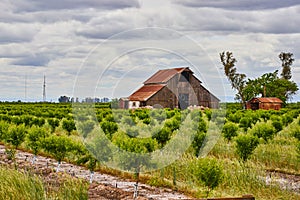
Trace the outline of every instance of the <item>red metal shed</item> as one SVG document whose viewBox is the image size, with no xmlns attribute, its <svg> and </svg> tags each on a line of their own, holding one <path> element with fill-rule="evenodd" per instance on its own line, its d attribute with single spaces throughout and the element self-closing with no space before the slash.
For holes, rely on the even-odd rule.
<svg viewBox="0 0 300 200">
<path fill-rule="evenodd" d="M 283 102 L 283 101 L 276 97 L 263 97 L 259 98 L 253 98 L 247 102 L 246 107 L 248 109 L 256 110 L 259 109 L 269 110 L 270 109 L 277 110 L 281 109 Z"/>
</svg>

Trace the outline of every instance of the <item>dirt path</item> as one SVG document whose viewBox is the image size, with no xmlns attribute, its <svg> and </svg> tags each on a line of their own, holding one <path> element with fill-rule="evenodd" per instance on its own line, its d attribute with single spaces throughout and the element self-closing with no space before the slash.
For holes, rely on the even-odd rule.
<svg viewBox="0 0 300 200">
<path fill-rule="evenodd" d="M 121 178 L 95 172 L 93 176 L 93 182 L 90 186 L 89 191 L 89 199 L 99 199 L 103 200 L 108 199 L 133 199 L 134 190 L 134 186 L 135 182 L 128 180 L 121 179 Z M 184 195 L 166 188 L 158 188 L 154 187 L 144 184 L 139 184 L 138 189 L 139 194 L 137 199 L 143 200 L 144 199 L 160 200 L 177 199 L 187 199 L 188 197 Z M 60 172 L 64 172 L 76 177 L 81 178 L 88 180 L 90 179 L 90 172 L 83 167 L 71 164 L 64 162 L 62 162 L 59 169 Z M 34 165 L 37 170 L 43 171 L 51 173 L 57 166 L 57 162 L 56 160 L 40 156 L 38 155 Z M 31 162 L 33 155 L 27 152 L 17 151 L 16 160 L 20 167 L 25 166 L 32 165 Z M 0 164 L 7 164 L 12 162 L 6 159 L 5 152 L 5 147 L 2 145 L 0 145 Z"/>
</svg>

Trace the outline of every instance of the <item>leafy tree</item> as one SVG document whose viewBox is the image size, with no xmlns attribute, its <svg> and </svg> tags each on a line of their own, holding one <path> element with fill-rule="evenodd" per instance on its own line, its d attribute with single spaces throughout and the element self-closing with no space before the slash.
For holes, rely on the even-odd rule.
<svg viewBox="0 0 300 200">
<path fill-rule="evenodd" d="M 214 159 L 202 158 L 204 159 L 199 159 L 194 163 L 193 163 L 191 168 L 192 170 L 192 174 L 194 175 L 196 182 L 200 184 L 204 184 L 207 188 L 206 194 L 208 198 L 209 193 L 214 189 L 222 182 L 224 174 L 223 170 L 220 164 Z"/>
<path fill-rule="evenodd" d="M 17 148 L 24 142 L 27 131 L 24 124 L 20 125 L 16 125 L 10 126 L 7 133 L 4 138 L 5 142 L 13 146 L 15 148 L 8 150 L 7 148 L 6 151 L 9 155 L 9 159 L 15 160 L 15 156 Z"/>
<path fill-rule="evenodd" d="M 64 119 L 62 122 L 62 128 L 68 132 L 68 135 L 70 135 L 71 131 L 76 130 L 76 126 L 74 120 L 70 120 Z"/>
<path fill-rule="evenodd" d="M 287 52 L 281 52 L 279 55 L 279 57 L 282 63 L 282 70 L 281 77 L 286 80 L 287 80 L 291 79 L 292 75 L 291 74 L 291 66 L 293 63 L 294 59 L 291 57 L 293 57 L 293 53 Z"/>
<path fill-rule="evenodd" d="M 59 103 L 66 103 L 70 102 L 70 97 L 64 96 L 60 96 L 58 99 Z"/>
<path fill-rule="evenodd" d="M 246 80 L 245 82 L 246 75 L 244 74 L 237 73 L 237 68 L 236 70 L 235 63 L 238 61 L 233 57 L 233 53 L 231 52 L 221 52 L 220 55 L 221 63 L 223 64 L 224 68 L 225 75 L 226 75 L 231 84 L 232 88 L 237 90 L 236 99 L 239 100 L 245 105 L 246 100 L 243 94 L 244 86 L 245 88 Z"/>
<path fill-rule="evenodd" d="M 57 171 L 59 171 L 60 164 L 63 159 L 73 150 L 72 140 L 69 137 L 63 136 L 52 135 L 44 139 L 43 142 L 43 147 L 45 150 L 47 152 L 53 156 L 58 162 L 58 164 Z"/>
<path fill-rule="evenodd" d="M 206 133 L 202 131 L 197 131 L 193 141 L 192 144 L 192 146 L 194 150 L 196 156 L 198 157 L 200 152 L 200 150 L 203 144 L 204 140 L 206 136 Z"/>
<path fill-rule="evenodd" d="M 281 131 L 283 128 L 283 124 L 281 118 L 278 116 L 271 116 L 272 124 L 276 131 L 277 132 Z"/>
<path fill-rule="evenodd" d="M 8 133 L 9 124 L 7 123 L 8 122 L 0 121 L 0 141 L 4 140 L 6 137 L 7 131 Z"/>
<path fill-rule="evenodd" d="M 10 144 L 16 149 L 24 142 L 27 131 L 24 125 L 23 124 L 21 125 L 14 125 L 9 128 L 8 133 L 5 138 L 6 142 Z"/>
<path fill-rule="evenodd" d="M 263 122 L 264 123 L 257 123 L 253 128 L 249 130 L 249 133 L 253 135 L 258 137 L 259 138 L 263 138 L 266 142 L 270 139 L 272 139 L 275 133 L 275 129 L 271 124 Z"/>
<path fill-rule="evenodd" d="M 172 135 L 173 131 L 168 127 L 163 127 L 158 133 L 153 135 L 152 138 L 157 140 L 160 145 L 163 146 L 169 141 Z"/>
<path fill-rule="evenodd" d="M 238 125 L 235 125 L 237 124 L 231 122 L 227 122 L 223 127 L 222 131 L 224 138 L 225 138 L 229 141 L 231 141 L 232 138 L 236 136 L 237 136 Z"/>
<path fill-rule="evenodd" d="M 45 129 L 40 127 L 34 126 L 32 126 L 27 135 L 27 146 L 32 149 L 34 154 L 36 155 L 38 153 L 38 149 L 40 148 L 42 143 L 42 139 L 45 139 L 48 135 L 48 134 Z"/>
<path fill-rule="evenodd" d="M 117 132 L 118 128 L 118 125 L 114 122 L 104 120 L 104 122 L 103 120 L 100 124 L 101 128 L 106 135 L 109 135 L 110 139 L 114 133 Z"/>
<path fill-rule="evenodd" d="M 54 129 L 59 126 L 59 122 L 61 122 L 57 119 L 50 118 L 46 121 L 48 121 L 48 123 L 51 127 L 51 131 L 52 133 L 56 130 Z"/>
<path fill-rule="evenodd" d="M 33 126 L 29 131 L 27 135 L 27 146 L 32 150 L 34 155 L 35 155 L 32 162 L 34 163 L 36 156 L 38 152 L 42 147 L 43 141 L 48 135 L 45 129 L 40 127 Z"/>
<path fill-rule="evenodd" d="M 86 120 L 88 121 L 84 121 L 80 122 L 79 127 L 80 130 L 83 137 L 84 138 L 86 138 L 89 133 L 93 130 L 95 125 L 94 121 L 90 120 Z"/>
<path fill-rule="evenodd" d="M 239 127 L 243 128 L 244 131 L 248 131 L 246 130 L 252 126 L 252 118 L 248 116 L 245 116 L 241 118 L 239 122 Z"/>
<path fill-rule="evenodd" d="M 244 162 L 247 161 L 252 154 L 255 149 L 258 145 L 259 143 L 259 139 L 255 136 L 248 134 L 242 134 L 237 137 L 235 141 L 236 141 L 236 152 L 241 160 Z"/>
</svg>

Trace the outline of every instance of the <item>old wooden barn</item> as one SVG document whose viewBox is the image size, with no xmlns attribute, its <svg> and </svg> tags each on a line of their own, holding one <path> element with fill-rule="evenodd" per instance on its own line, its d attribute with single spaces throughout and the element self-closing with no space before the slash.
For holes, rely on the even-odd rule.
<svg viewBox="0 0 300 200">
<path fill-rule="evenodd" d="M 253 98 L 246 103 L 246 108 L 249 109 L 256 110 L 261 109 L 268 110 L 270 109 L 277 110 L 281 109 L 283 102 L 279 98 L 273 97 L 263 97 L 259 98 Z"/>
<path fill-rule="evenodd" d="M 128 104 L 123 102 L 122 101 L 122 105 L 128 105 L 128 108 L 136 108 L 150 106 L 155 107 L 172 108 L 170 109 L 176 108 L 185 109 L 190 106 L 201 106 L 211 108 L 218 108 L 220 100 L 205 88 L 201 85 L 201 81 L 195 77 L 193 72 L 187 67 L 183 67 L 181 68 L 176 68 L 160 70 L 158 71 L 148 79 L 145 81 L 143 86 L 129 96 L 128 100 Z"/>
</svg>

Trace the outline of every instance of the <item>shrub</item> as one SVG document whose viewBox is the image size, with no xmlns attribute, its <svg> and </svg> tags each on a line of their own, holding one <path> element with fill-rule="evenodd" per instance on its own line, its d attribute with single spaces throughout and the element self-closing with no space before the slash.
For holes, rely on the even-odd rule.
<svg viewBox="0 0 300 200">
<path fill-rule="evenodd" d="M 168 127 L 163 127 L 158 133 L 152 136 L 152 138 L 157 140 L 157 142 L 163 146 L 164 145 L 168 142 L 171 137 L 172 133 L 172 130 Z"/>
<path fill-rule="evenodd" d="M 239 122 L 239 126 L 242 128 L 243 128 L 244 131 L 248 131 L 246 130 L 252 126 L 252 118 L 250 117 L 245 116 L 241 118 Z"/>
<path fill-rule="evenodd" d="M 27 146 L 32 150 L 34 155 L 37 155 L 38 152 L 42 147 L 43 138 L 44 140 L 47 136 L 48 135 L 45 129 L 39 127 L 33 126 L 29 131 L 29 133 L 27 135 Z"/>
<path fill-rule="evenodd" d="M 59 163 L 67 156 L 67 154 L 73 150 L 73 147 L 71 139 L 66 136 L 62 136 L 52 135 L 44 139 L 43 142 L 43 147 L 45 150 L 47 152 L 53 156 Z"/>
<path fill-rule="evenodd" d="M 86 138 L 89 133 L 94 129 L 94 125 L 95 125 L 94 121 L 90 120 L 86 120 L 88 121 L 81 121 L 79 124 L 79 128 L 81 132 L 81 135 L 84 137 L 82 138 Z"/>
<path fill-rule="evenodd" d="M 291 133 L 293 137 L 294 137 L 300 141 L 300 127 L 299 126 L 295 127 L 294 129 L 292 129 Z"/>
<path fill-rule="evenodd" d="M 56 127 L 60 126 L 59 125 L 59 120 L 57 119 L 50 118 L 46 121 L 48 121 L 48 123 L 51 127 L 51 132 L 54 132 Z"/>
<path fill-rule="evenodd" d="M 24 125 L 18 125 L 20 126 L 14 125 L 8 129 L 8 133 L 5 138 L 5 141 L 10 144 L 16 149 L 24 142 L 27 131 Z"/>
<path fill-rule="evenodd" d="M 229 122 L 227 122 L 223 127 L 222 131 L 224 138 L 225 138 L 229 141 L 231 141 L 232 138 L 238 135 L 237 134 L 238 127 L 235 123 Z"/>
<path fill-rule="evenodd" d="M 194 163 L 192 165 L 191 170 L 192 168 L 192 173 L 194 177 L 196 182 L 201 185 L 202 183 L 206 188 L 207 186 L 207 190 L 206 192 L 208 197 L 210 191 L 214 189 L 222 182 L 223 178 L 223 170 L 220 164 L 214 159 L 202 158 L 204 159 L 199 159 Z"/>
<path fill-rule="evenodd" d="M 271 124 L 262 122 L 263 123 L 260 123 L 256 124 L 253 128 L 249 130 L 249 133 L 253 135 L 258 137 L 259 138 L 263 138 L 266 142 L 270 139 L 272 139 L 275 133 L 275 129 Z"/>
<path fill-rule="evenodd" d="M 68 132 L 68 135 L 70 135 L 71 131 L 76 130 L 76 128 L 74 120 L 70 120 L 64 119 L 62 122 L 62 128 Z"/>
<path fill-rule="evenodd" d="M 8 131 L 9 125 L 7 122 L 1 121 L 0 122 L 0 141 L 5 139 L 6 135 Z"/>
<path fill-rule="evenodd" d="M 111 137 L 116 131 L 117 133 L 118 127 L 118 125 L 114 122 L 108 121 L 104 121 L 100 123 L 101 128 L 105 134 L 110 136 Z"/>
<path fill-rule="evenodd" d="M 236 141 L 236 152 L 241 160 L 245 162 L 245 161 L 249 159 L 249 158 L 252 154 L 255 149 L 258 145 L 259 143 L 259 139 L 255 136 L 248 134 L 242 134 L 237 137 L 235 141 Z"/>
<path fill-rule="evenodd" d="M 195 155 L 198 157 L 203 143 L 206 136 L 205 132 L 203 132 L 197 131 L 193 141 L 192 144 L 192 146 L 194 150 Z"/>
</svg>

